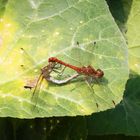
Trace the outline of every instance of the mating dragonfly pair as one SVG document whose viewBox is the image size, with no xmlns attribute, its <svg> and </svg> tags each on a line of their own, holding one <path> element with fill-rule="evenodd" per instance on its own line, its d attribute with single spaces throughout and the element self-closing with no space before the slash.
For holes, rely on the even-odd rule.
<svg viewBox="0 0 140 140">
<path fill-rule="evenodd" d="M 62 85 L 60 84 L 65 84 L 76 78 L 81 75 L 83 75 L 86 77 L 84 78 L 89 77 L 93 79 L 99 79 L 103 77 L 104 73 L 101 69 L 99 69 L 95 70 L 92 66 L 86 66 L 78 67 L 64 62 L 55 57 L 52 57 L 48 59 L 48 65 L 44 67 L 41 69 L 41 73 L 38 79 L 37 80 L 33 93 L 33 96 L 36 91 L 38 85 L 42 85 L 41 84 L 43 80 L 44 79 L 55 84 Z M 51 74 L 53 72 L 58 72 L 57 69 L 58 69 L 58 65 L 63 65 L 64 67 L 61 72 L 62 73 L 65 69 L 67 67 L 77 72 L 77 73 L 73 75 L 68 77 L 68 78 L 62 80 L 58 80 L 52 77 Z M 26 86 L 24 86 L 24 88 L 30 88 L 30 89 L 34 87 Z"/>
<path fill-rule="evenodd" d="M 30 89 L 34 88 L 32 97 L 35 97 L 35 93 L 38 93 L 40 89 L 42 82 L 45 78 L 46 81 L 48 81 L 57 85 L 61 85 L 66 84 L 75 79 L 79 76 L 83 75 L 84 77 L 84 78 L 88 84 L 89 85 L 91 86 L 91 81 L 96 81 L 104 76 L 104 72 L 100 69 L 94 69 L 91 65 L 85 66 L 80 67 L 72 65 L 61 60 L 55 57 L 50 57 L 48 60 L 48 65 L 42 68 L 41 67 L 41 72 L 35 83 L 36 84 L 30 85 L 25 85 L 24 88 L 26 88 Z M 51 75 L 52 72 L 58 73 L 62 75 L 65 69 L 65 68 L 69 68 L 77 72 L 76 73 L 76 74 L 66 77 L 68 78 L 61 79 L 57 79 L 52 76 Z M 59 69 L 62 65 L 63 66 L 63 70 L 62 68 L 60 72 Z M 23 47 L 22 49 L 21 47 L 22 51 L 24 51 Z M 96 104 L 98 108 L 98 104 L 96 102 Z"/>
</svg>

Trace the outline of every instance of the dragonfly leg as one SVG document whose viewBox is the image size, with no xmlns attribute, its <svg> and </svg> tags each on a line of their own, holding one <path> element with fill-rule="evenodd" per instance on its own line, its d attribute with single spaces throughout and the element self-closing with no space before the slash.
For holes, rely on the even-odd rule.
<svg viewBox="0 0 140 140">
<path fill-rule="evenodd" d="M 57 63 L 54 68 L 55 69 L 61 69 L 62 67 L 62 65 L 58 63 Z"/>
<path fill-rule="evenodd" d="M 89 76 L 85 77 L 86 82 L 87 81 L 91 88 L 93 88 L 94 84 L 94 80 L 96 80 L 92 78 L 94 77 L 90 77 Z"/>
<path fill-rule="evenodd" d="M 64 71 L 66 67 L 64 67 L 61 71 L 57 69 L 53 69 L 54 72 L 58 73 L 58 77 L 62 76 Z"/>
<path fill-rule="evenodd" d="M 62 72 L 58 70 L 56 70 L 58 69 L 53 69 L 54 72 L 60 74 Z"/>
<path fill-rule="evenodd" d="M 87 77 L 87 81 L 89 82 L 91 87 L 93 88 L 94 84 L 96 84 L 100 85 L 99 80 L 98 82 L 99 79 L 91 77 Z"/>
<path fill-rule="evenodd" d="M 60 71 L 59 76 L 62 76 L 64 71 L 66 68 L 66 66 Z"/>
</svg>

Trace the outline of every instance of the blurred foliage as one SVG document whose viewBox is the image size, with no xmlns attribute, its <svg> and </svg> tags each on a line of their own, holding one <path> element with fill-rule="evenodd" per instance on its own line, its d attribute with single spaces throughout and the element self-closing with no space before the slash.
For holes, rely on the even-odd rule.
<svg viewBox="0 0 140 140">
<path fill-rule="evenodd" d="M 140 85 L 139 87 L 140 81 L 140 76 L 135 76 L 137 77 L 131 77 L 133 78 L 129 79 L 126 85 L 126 88 L 123 99 L 120 104 L 115 107 L 115 109 L 110 109 L 110 110 L 95 114 L 92 115 L 88 117 L 87 122 L 88 120 L 88 126 L 89 134 L 92 135 L 96 135 L 115 134 L 121 134 L 132 135 L 136 136 L 140 135 L 140 120 L 139 122 L 140 115 L 140 111 L 139 113 L 140 107 Z"/>
<path fill-rule="evenodd" d="M 0 0 L 0 17 L 2 17 L 4 13 L 6 5 L 8 1 L 9 0 Z"/>
</svg>

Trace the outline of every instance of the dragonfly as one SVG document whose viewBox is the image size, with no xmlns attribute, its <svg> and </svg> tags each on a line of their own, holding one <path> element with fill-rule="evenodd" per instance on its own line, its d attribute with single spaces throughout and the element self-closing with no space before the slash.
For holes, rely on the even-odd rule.
<svg viewBox="0 0 140 140">
<path fill-rule="evenodd" d="M 43 66 L 45 67 L 41 68 L 41 72 L 40 76 L 39 76 L 37 81 L 33 92 L 33 97 L 35 93 L 38 86 L 40 89 L 41 84 L 44 78 L 47 82 L 48 81 L 51 82 L 55 84 L 60 85 L 65 84 L 69 82 L 73 79 L 74 79 L 80 75 L 78 73 L 68 77 L 69 78 L 61 79 L 59 80 L 52 77 L 51 74 L 52 72 L 61 73 L 63 73 L 56 70 L 60 67 L 57 67 L 58 63 L 56 62 L 49 62 L 47 66 Z"/>
<path fill-rule="evenodd" d="M 73 79 L 78 77 L 80 75 L 84 75 L 86 79 L 86 81 L 88 85 L 90 88 L 91 90 L 91 80 L 92 82 L 94 78 L 94 80 L 101 79 L 104 75 L 104 74 L 103 70 L 99 69 L 97 69 L 97 70 L 90 65 L 86 66 L 79 67 L 77 66 L 72 65 L 61 60 L 55 57 L 52 57 L 48 59 L 49 64 L 50 62 L 54 63 L 58 63 L 65 66 L 65 68 L 67 67 L 77 72 L 79 74 L 75 77 L 73 77 Z M 98 107 L 99 106 L 97 102 L 96 103 L 97 109 Z M 89 80 L 90 78 L 90 82 Z"/>
<path fill-rule="evenodd" d="M 90 76 L 94 78 L 102 78 L 104 76 L 104 72 L 100 69 L 95 70 L 91 65 L 79 67 L 72 65 L 61 60 L 55 57 L 52 57 L 48 59 L 49 64 L 50 62 L 54 63 L 58 63 L 65 66 L 66 67 L 68 67 L 74 70 L 80 75 L 85 75 Z"/>
<path fill-rule="evenodd" d="M 93 81 L 94 81 L 100 85 L 100 82 L 99 84 L 98 79 L 102 79 L 104 75 L 104 71 L 100 69 L 96 69 L 92 66 L 91 65 L 78 67 L 78 66 L 70 64 L 71 63 L 66 63 L 66 62 L 61 60 L 56 57 L 50 57 L 48 60 L 49 64 L 50 62 L 54 63 L 58 63 L 64 66 L 73 70 L 77 72 L 79 77 L 79 75 L 83 75 L 85 76 L 85 80 L 90 89 L 93 91 L 92 85 Z M 97 104 L 97 100 L 96 102 L 95 100 L 97 108 L 99 107 L 98 102 Z M 115 106 L 116 106 L 115 102 L 113 99 L 112 102 L 114 105 Z M 94 45 L 96 45 L 96 42 L 94 42 Z M 76 44 L 79 45 L 79 42 Z"/>
<path fill-rule="evenodd" d="M 71 76 L 69 76 L 65 78 L 61 79 L 57 79 L 51 76 L 52 71 L 53 72 L 61 74 L 63 73 L 64 69 L 62 69 L 62 71 L 59 71 L 59 69 L 61 69 L 61 65 L 59 63 L 55 62 L 48 62 L 48 65 L 47 65 L 40 69 L 41 71 L 39 77 L 33 80 L 28 80 L 26 84 L 24 86 L 25 89 L 29 89 L 31 90 L 33 89 L 32 95 L 32 99 L 31 99 L 35 104 L 34 108 L 36 107 L 38 95 L 40 91 L 41 86 L 44 79 L 45 79 L 45 80 L 57 85 L 62 85 L 67 83 L 71 81 L 80 75 L 77 73 Z M 24 53 L 24 54 L 28 55 L 22 47 L 21 49 Z M 21 65 L 21 67 L 24 67 L 24 65 Z M 31 57 L 30 58 L 31 60 Z"/>
<path fill-rule="evenodd" d="M 60 85 L 65 84 L 76 78 L 81 75 L 84 75 L 89 86 L 89 82 L 90 83 L 88 79 L 89 79 L 89 77 L 93 79 L 99 79 L 103 77 L 104 76 L 104 72 L 100 69 L 97 69 L 97 70 L 90 65 L 86 66 L 79 67 L 65 62 L 61 60 L 56 57 L 50 57 L 48 60 L 48 65 L 43 67 L 42 69 L 41 67 L 41 72 L 36 82 L 36 84 L 34 88 L 32 96 L 32 101 L 34 97 L 37 97 L 34 95 L 38 95 L 39 94 L 40 88 L 44 78 L 45 80 L 53 83 L 56 84 Z M 62 80 L 58 80 L 52 77 L 51 74 L 53 72 L 59 72 L 56 70 L 61 66 L 63 65 L 64 66 L 63 70 L 60 72 L 58 73 L 61 73 L 62 74 L 66 67 L 67 67 L 77 72 L 76 74 L 69 76 L 69 77 Z M 28 85 L 24 86 L 24 88 L 28 88 L 30 89 L 33 87 L 31 86 L 26 86 Z M 96 106 L 98 107 L 98 105 L 96 102 Z M 38 94 L 36 94 L 34 93 L 38 93 Z M 59 67 L 58 66 L 59 64 Z"/>
<path fill-rule="evenodd" d="M 90 65 L 86 66 L 79 67 L 71 64 L 67 63 L 66 62 L 61 60 L 56 57 L 50 57 L 48 60 L 48 65 L 42 68 L 41 67 L 41 72 L 39 77 L 38 78 L 38 79 L 34 88 L 33 95 L 32 97 L 34 97 L 35 93 L 38 93 L 39 94 L 40 89 L 43 79 L 45 79 L 47 81 L 51 82 L 55 84 L 62 85 L 60 84 L 65 84 L 71 81 L 81 75 L 84 75 L 87 83 L 90 88 L 91 88 L 91 81 L 103 78 L 104 74 L 103 70 L 99 69 L 96 70 L 95 68 Z M 54 77 L 51 76 L 51 73 L 54 72 L 58 72 L 57 69 L 58 69 L 58 65 L 60 66 L 64 66 L 64 68 L 60 73 L 62 74 L 65 69 L 65 68 L 69 68 L 77 72 L 76 74 L 72 75 L 67 78 L 59 80 L 54 78 Z M 95 101 L 96 103 L 97 109 L 98 107 L 99 106 L 97 102 Z M 31 88 L 27 86 L 26 86 L 26 88 Z M 113 100 L 112 102 L 115 104 L 115 103 Z"/>
</svg>

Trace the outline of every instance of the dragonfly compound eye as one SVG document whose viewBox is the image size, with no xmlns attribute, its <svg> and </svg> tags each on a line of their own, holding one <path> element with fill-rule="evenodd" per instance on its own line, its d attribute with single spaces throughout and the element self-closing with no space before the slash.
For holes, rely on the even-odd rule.
<svg viewBox="0 0 140 140">
<path fill-rule="evenodd" d="M 58 59 L 54 57 L 50 57 L 48 60 L 48 62 L 56 62 L 57 60 Z"/>
<path fill-rule="evenodd" d="M 101 69 L 97 69 L 97 71 L 96 76 L 100 78 L 103 77 L 104 73 Z"/>
</svg>

